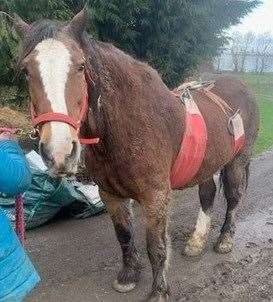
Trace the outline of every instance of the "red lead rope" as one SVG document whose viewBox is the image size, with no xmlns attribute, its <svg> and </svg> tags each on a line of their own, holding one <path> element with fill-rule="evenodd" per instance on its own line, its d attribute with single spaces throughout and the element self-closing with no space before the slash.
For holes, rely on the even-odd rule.
<svg viewBox="0 0 273 302">
<path fill-rule="evenodd" d="M 22 196 L 21 194 L 17 196 L 15 202 L 15 228 L 17 235 L 19 238 L 23 246 L 25 243 L 25 229 L 24 210 L 24 201 Z"/>
<path fill-rule="evenodd" d="M 84 119 L 88 109 L 88 96 L 87 94 L 83 101 L 79 119 L 77 120 L 65 114 L 60 113 L 50 112 L 39 115 L 36 114 L 33 104 L 31 104 L 31 110 L 32 124 L 34 128 L 36 128 L 48 122 L 52 122 L 52 121 L 65 123 L 71 126 L 77 131 L 79 140 L 82 145 L 93 145 L 98 143 L 99 142 L 99 138 L 83 138 L 79 137 L 80 131 L 80 127 L 83 120 Z"/>
</svg>

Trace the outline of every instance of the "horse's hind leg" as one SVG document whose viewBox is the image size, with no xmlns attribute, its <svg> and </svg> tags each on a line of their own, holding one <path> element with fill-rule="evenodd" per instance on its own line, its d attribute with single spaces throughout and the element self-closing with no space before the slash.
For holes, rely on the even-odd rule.
<svg viewBox="0 0 273 302">
<path fill-rule="evenodd" d="M 233 246 L 233 238 L 235 231 L 235 214 L 236 208 L 239 202 L 242 198 L 246 190 L 248 182 L 249 170 L 249 156 L 246 154 L 241 154 L 235 158 L 232 162 L 225 166 L 221 173 L 224 189 L 224 193 L 227 200 L 227 208 L 225 221 L 221 230 L 221 233 L 215 246 L 215 251 L 219 253 L 227 253 L 231 251 Z"/>
<path fill-rule="evenodd" d="M 196 256 L 201 254 L 207 241 L 209 231 L 211 222 L 211 216 L 213 204 L 216 192 L 216 186 L 212 177 L 210 180 L 203 184 L 199 185 L 199 195 L 201 206 L 199 212 L 195 229 L 193 233 L 187 243 L 185 249 L 184 253 L 189 256 Z"/>
<path fill-rule="evenodd" d="M 139 258 L 135 246 L 134 241 L 134 237 L 132 227 L 132 213 L 131 204 L 125 200 L 109 194 L 105 192 L 100 192 L 101 198 L 105 201 L 107 205 L 107 209 L 111 217 L 116 232 L 117 238 L 120 244 L 122 252 L 123 260 L 123 266 L 113 284 L 114 289 L 118 291 L 123 293 L 131 291 L 135 288 L 136 284 L 139 280 L 140 274 L 140 267 Z"/>
</svg>

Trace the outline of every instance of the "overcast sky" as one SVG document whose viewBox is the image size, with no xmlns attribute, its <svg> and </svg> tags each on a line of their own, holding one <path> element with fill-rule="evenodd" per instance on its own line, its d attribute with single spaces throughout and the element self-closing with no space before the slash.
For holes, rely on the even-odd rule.
<svg viewBox="0 0 273 302">
<path fill-rule="evenodd" d="M 254 9 L 251 13 L 244 18 L 242 20 L 241 24 L 232 27 L 230 31 L 238 31 L 245 32 L 252 31 L 257 33 L 261 33 L 270 32 L 273 36 L 273 0 L 262 0 L 263 4 L 261 4 L 258 8 Z"/>
</svg>

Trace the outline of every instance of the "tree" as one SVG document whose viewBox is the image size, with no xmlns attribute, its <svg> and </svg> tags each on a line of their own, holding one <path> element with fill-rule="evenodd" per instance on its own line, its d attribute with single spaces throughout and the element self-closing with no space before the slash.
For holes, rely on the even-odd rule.
<svg viewBox="0 0 273 302">
<path fill-rule="evenodd" d="M 235 72 L 239 72 L 240 66 L 240 57 L 241 41 L 242 37 L 241 33 L 237 32 L 234 32 L 232 35 L 231 40 L 231 44 L 230 48 L 232 59 L 233 67 L 233 71 Z"/>
<path fill-rule="evenodd" d="M 212 59 L 217 54 L 218 50 L 226 41 L 223 30 L 239 22 L 241 18 L 259 4 L 258 0 L 171 0 L 94 0 L 89 3 L 91 21 L 88 31 L 100 40 L 112 42 L 117 46 L 138 58 L 147 61 L 160 72 L 165 82 L 172 87 L 176 85 L 186 77 L 202 63 Z M 54 18 L 65 20 L 70 17 L 83 6 L 83 0 L 0 0 L 0 8 L 8 12 L 16 12 L 28 21 L 32 21 L 42 17 Z"/>
<path fill-rule="evenodd" d="M 255 37 L 254 33 L 250 32 L 247 32 L 243 37 L 241 44 L 242 45 L 241 50 L 241 61 L 240 72 L 245 72 L 245 65 L 247 57 L 250 54 L 251 50 L 251 46 L 252 46 L 255 39 Z"/>
<path fill-rule="evenodd" d="M 273 37 L 269 34 L 271 33 L 267 33 L 265 34 L 259 35 L 256 37 L 255 46 L 255 52 L 257 57 L 256 62 L 256 72 L 262 74 L 266 69 L 270 59 L 272 60 L 273 56 Z"/>
<path fill-rule="evenodd" d="M 226 41 L 223 30 L 236 23 L 247 13 L 257 5 L 259 1 L 208 0 L 204 1 L 196 0 L 126 0 L 101 1 L 98 0 L 93 2 L 95 7 L 94 14 L 94 22 L 95 26 L 98 30 L 98 36 L 101 40 L 108 41 L 114 41 L 116 45 L 128 51 L 137 57 L 147 61 L 160 71 L 163 78 L 169 86 L 174 86 L 190 74 L 200 64 L 205 61 L 210 60 L 217 54 L 218 50 Z M 121 1 L 123 9 L 119 9 L 121 5 Z"/>
<path fill-rule="evenodd" d="M 233 72 L 245 72 L 247 61 L 251 71 L 258 73 L 263 73 L 266 69 L 273 59 L 273 38 L 270 33 L 260 34 L 255 34 L 252 32 L 248 32 L 244 34 L 237 32 L 232 33 L 231 41 L 229 47 L 232 58 L 233 68 Z"/>
<path fill-rule="evenodd" d="M 242 34 L 238 32 L 234 32 L 232 35 L 231 40 L 231 44 L 230 48 L 235 72 L 244 72 L 246 66 L 245 66 L 247 58 L 251 53 L 256 37 L 253 32 L 248 32 L 244 34 Z"/>
<path fill-rule="evenodd" d="M 0 0 L 0 10 L 11 14 L 15 12 L 27 20 L 31 22 L 41 18 L 66 19 L 72 17 L 73 13 L 67 4 L 64 4 L 68 1 L 42 0 Z M 24 83 L 17 79 L 15 69 L 16 60 L 15 59 L 17 53 L 18 43 L 18 38 L 14 30 L 5 15 L 0 15 L 0 81 L 1 85 L 14 85 L 18 86 L 19 96 L 24 88 Z"/>
</svg>

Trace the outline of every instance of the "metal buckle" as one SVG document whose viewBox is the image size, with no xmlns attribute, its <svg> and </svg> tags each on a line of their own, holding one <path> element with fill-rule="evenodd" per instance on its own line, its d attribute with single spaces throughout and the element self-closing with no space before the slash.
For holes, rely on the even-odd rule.
<svg viewBox="0 0 273 302">
<path fill-rule="evenodd" d="M 229 118 L 228 123 L 228 130 L 230 134 L 230 135 L 234 136 L 234 126 L 233 122 L 235 118 L 239 115 L 240 115 L 240 109 L 239 109 Z"/>
<path fill-rule="evenodd" d="M 29 137 L 31 140 L 35 140 L 39 138 L 39 130 L 36 128 L 35 128 L 29 133 Z"/>
<path fill-rule="evenodd" d="M 190 100 L 192 98 L 191 94 L 188 88 L 187 88 L 183 90 L 180 96 L 180 99 L 184 105 L 188 100 Z"/>
</svg>

